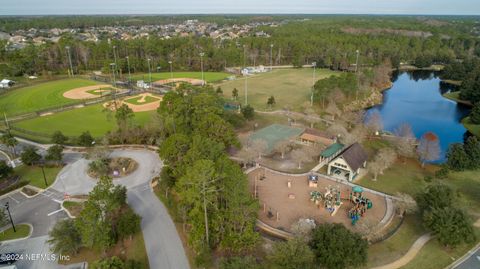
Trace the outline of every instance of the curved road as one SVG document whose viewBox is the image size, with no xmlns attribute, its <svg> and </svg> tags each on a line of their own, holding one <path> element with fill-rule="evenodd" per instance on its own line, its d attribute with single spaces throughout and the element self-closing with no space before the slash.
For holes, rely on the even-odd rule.
<svg viewBox="0 0 480 269">
<path fill-rule="evenodd" d="M 126 157 L 134 159 L 139 165 L 136 171 L 129 175 L 120 179 L 114 180 L 114 184 L 120 184 L 127 187 L 127 197 L 129 205 L 142 217 L 141 225 L 143 233 L 150 266 L 150 268 L 161 269 L 188 269 L 189 265 L 185 253 L 184 249 L 174 224 L 166 209 L 153 192 L 150 183 L 151 179 L 159 174 L 163 165 L 157 154 L 154 152 L 146 150 L 114 150 L 111 154 L 112 157 Z M 52 188 L 60 192 L 71 195 L 78 194 L 87 194 L 95 185 L 95 180 L 89 177 L 86 173 L 88 160 L 80 159 L 65 167 L 58 176 L 56 181 Z"/>
</svg>

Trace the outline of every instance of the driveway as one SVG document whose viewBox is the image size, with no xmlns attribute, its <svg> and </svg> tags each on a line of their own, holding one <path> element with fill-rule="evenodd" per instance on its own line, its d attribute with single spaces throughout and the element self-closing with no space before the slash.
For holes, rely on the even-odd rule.
<svg viewBox="0 0 480 269">
<path fill-rule="evenodd" d="M 163 164 L 156 153 L 148 150 L 115 150 L 111 153 L 111 157 L 126 157 L 134 159 L 139 165 L 136 171 L 127 176 L 114 180 L 114 184 L 120 184 L 127 187 L 127 197 L 129 205 L 142 217 L 141 227 L 143 233 L 150 265 L 150 268 L 161 269 L 177 269 L 190 268 L 187 260 L 184 249 L 173 222 L 164 206 L 155 195 L 150 185 L 151 179 L 160 174 Z M 59 174 L 52 188 L 59 192 L 71 195 L 88 194 L 96 184 L 96 180 L 88 176 L 86 173 L 89 161 L 84 159 L 80 159 L 65 167 Z"/>
</svg>

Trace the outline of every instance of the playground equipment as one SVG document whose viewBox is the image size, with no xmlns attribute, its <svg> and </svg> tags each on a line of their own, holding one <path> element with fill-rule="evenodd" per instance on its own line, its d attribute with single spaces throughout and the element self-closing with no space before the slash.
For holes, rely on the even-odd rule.
<svg viewBox="0 0 480 269">
<path fill-rule="evenodd" d="M 318 175 L 309 175 L 308 178 L 309 183 L 309 187 L 313 187 L 316 188 L 318 183 Z"/>
<path fill-rule="evenodd" d="M 336 214 L 343 203 L 341 201 L 341 195 L 339 186 L 335 187 L 329 186 L 324 189 L 326 189 L 325 193 L 322 193 L 318 191 L 311 191 L 310 194 L 310 200 L 316 204 L 317 205 L 319 205 L 322 200 L 323 202 L 324 208 L 333 216 Z"/>
<path fill-rule="evenodd" d="M 324 206 L 330 213 L 332 217 L 336 214 L 343 203 L 341 201 L 341 195 L 340 188 L 337 186 L 328 186 L 324 195 Z"/>
<path fill-rule="evenodd" d="M 354 186 L 351 193 L 350 194 L 349 199 L 353 206 L 349 211 L 348 214 L 349 217 L 352 221 L 352 225 L 354 225 L 359 221 L 361 217 L 363 217 L 367 210 L 372 208 L 373 204 L 371 200 L 363 196 L 363 188 L 362 188 L 358 186 Z"/>
</svg>

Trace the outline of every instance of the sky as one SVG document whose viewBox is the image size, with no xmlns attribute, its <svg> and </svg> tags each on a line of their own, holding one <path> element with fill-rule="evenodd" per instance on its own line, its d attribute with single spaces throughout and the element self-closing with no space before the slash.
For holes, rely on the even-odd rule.
<svg viewBox="0 0 480 269">
<path fill-rule="evenodd" d="M 413 14 L 436 15 L 480 15 L 480 0 L 234 0 L 99 0 L 0 0 L 0 15 L 69 15 L 74 14 L 78 15 L 89 14 L 245 14 L 256 14 L 260 13 L 269 14 Z"/>
</svg>

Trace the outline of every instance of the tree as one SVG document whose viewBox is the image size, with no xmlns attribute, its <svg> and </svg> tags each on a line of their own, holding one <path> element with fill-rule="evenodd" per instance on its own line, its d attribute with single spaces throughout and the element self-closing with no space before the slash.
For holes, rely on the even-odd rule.
<svg viewBox="0 0 480 269">
<path fill-rule="evenodd" d="M 63 158 L 63 146 L 58 144 L 56 145 L 54 145 L 48 148 L 47 153 L 48 154 L 44 158 L 48 161 L 52 161 L 56 162 L 57 166 L 60 164 Z"/>
<path fill-rule="evenodd" d="M 7 178 L 12 174 L 13 170 L 13 168 L 8 165 L 5 160 L 0 160 L 0 179 L 3 180 Z M 1 224 L 0 227 L 2 227 Z"/>
<path fill-rule="evenodd" d="M 223 90 L 222 89 L 219 85 L 216 89 L 216 94 L 221 95 L 223 94 Z"/>
<path fill-rule="evenodd" d="M 129 236 L 131 241 L 132 235 L 140 231 L 140 224 L 141 218 L 130 209 L 129 209 L 125 212 L 123 212 L 117 222 L 117 231 L 119 238 L 125 239 L 128 235 Z"/>
<path fill-rule="evenodd" d="M 5 212 L 4 208 L 0 208 L 0 227 L 4 227 L 5 226 L 9 223 L 9 219 L 6 212 Z"/>
<path fill-rule="evenodd" d="M 245 169 L 247 165 L 247 164 L 252 163 L 256 160 L 258 155 L 253 148 L 245 146 L 244 146 L 240 152 L 238 153 L 238 157 L 242 159 L 244 164 Z"/>
<path fill-rule="evenodd" d="M 272 108 L 276 103 L 274 96 L 273 95 L 271 96 L 267 99 L 267 106 L 270 108 Z"/>
<path fill-rule="evenodd" d="M 471 223 L 467 215 L 463 210 L 448 206 L 443 208 L 433 208 L 424 214 L 423 221 L 424 219 L 424 224 L 437 238 L 444 246 L 454 246 L 464 242 L 470 243 L 475 241 L 475 234 Z"/>
<path fill-rule="evenodd" d="M 304 240 L 298 238 L 294 238 L 284 242 L 278 242 L 274 243 L 271 253 L 267 257 L 268 262 L 270 266 L 269 268 L 288 269 L 307 268 L 313 268 L 314 255 L 312 251 Z"/>
<path fill-rule="evenodd" d="M 52 140 L 52 143 L 60 145 L 64 145 L 68 140 L 68 136 L 67 138 L 61 131 L 55 131 L 52 135 L 51 142 Z"/>
<path fill-rule="evenodd" d="M 374 175 L 374 180 L 378 180 L 377 179 L 378 174 L 383 174 L 383 171 L 391 166 L 395 161 L 397 157 L 396 153 L 393 149 L 386 147 L 388 148 L 384 148 L 380 149 L 375 157 L 374 161 L 369 164 L 368 168 Z"/>
<path fill-rule="evenodd" d="M 241 112 L 245 119 L 249 121 L 253 119 L 255 115 L 255 112 L 253 107 L 249 105 L 245 105 L 247 106 L 242 107 Z"/>
<path fill-rule="evenodd" d="M 288 140 L 282 140 L 276 143 L 274 149 L 277 152 L 281 154 L 281 158 L 284 159 L 285 155 L 285 154 L 289 148 L 290 148 L 292 144 L 290 140 L 286 139 Z"/>
<path fill-rule="evenodd" d="M 135 115 L 133 111 L 128 105 L 124 104 L 123 104 L 119 107 L 118 107 L 115 113 L 115 116 L 118 128 L 121 131 L 126 131 L 126 128 L 127 130 L 129 124 L 134 117 Z"/>
<path fill-rule="evenodd" d="M 423 192 L 418 195 L 416 200 L 420 209 L 424 212 L 433 208 L 443 208 L 451 206 L 454 202 L 454 194 L 451 188 L 446 185 L 442 184 L 435 184 L 427 187 Z"/>
<path fill-rule="evenodd" d="M 81 146 L 86 147 L 91 147 L 93 144 L 94 140 L 89 131 L 85 131 L 87 132 L 83 132 L 78 138 L 78 142 Z"/>
<path fill-rule="evenodd" d="M 27 146 L 21 154 L 21 160 L 24 164 L 29 165 L 33 165 L 37 163 L 41 160 L 41 155 L 38 154 L 36 150 L 33 146 Z"/>
<path fill-rule="evenodd" d="M 408 214 L 411 214 L 417 212 L 418 208 L 418 207 L 417 203 L 413 197 L 408 194 L 404 193 L 396 193 L 395 196 L 399 199 L 396 201 L 399 208 L 404 212 Z"/>
<path fill-rule="evenodd" d="M 0 142 L 10 148 L 13 156 L 16 157 L 16 153 L 15 146 L 18 145 L 18 141 L 16 139 L 11 133 L 7 132 L 7 133 L 1 136 L 0 138 Z"/>
<path fill-rule="evenodd" d="M 222 259 L 220 263 L 220 269 L 246 269 L 244 268 L 253 269 L 259 269 L 264 268 L 256 261 L 255 257 L 251 256 L 243 256 L 243 255 L 240 257 L 236 257 L 238 256 L 228 258 L 226 259 Z"/>
<path fill-rule="evenodd" d="M 432 132 L 426 132 L 422 137 L 417 148 L 417 152 L 419 155 L 422 165 L 423 168 L 425 164 L 425 163 L 431 161 L 437 160 L 440 156 L 441 151 L 438 136 L 436 135 Z"/>
<path fill-rule="evenodd" d="M 331 269 L 341 269 L 349 267 L 357 267 L 365 264 L 367 260 L 367 255 L 368 243 L 358 234 L 352 232 L 347 229 L 341 224 L 329 224 L 318 225 L 312 232 L 312 238 L 309 243 L 309 245 L 315 256 L 315 262 L 320 266 Z"/>
<path fill-rule="evenodd" d="M 396 137 L 393 142 L 395 147 L 398 154 L 399 155 L 403 157 L 404 163 L 406 162 L 406 158 L 409 158 L 414 157 L 415 153 L 415 143 L 414 143 L 416 139 L 413 133 L 412 129 L 410 125 L 406 123 L 405 123 L 403 124 L 402 124 L 394 130 L 394 133 Z"/>
<path fill-rule="evenodd" d="M 66 254 L 71 255 L 76 254 L 81 246 L 81 238 L 79 233 L 74 223 L 75 223 L 74 219 L 66 219 L 58 222 L 54 227 L 49 233 L 50 238 L 48 241 L 52 246 L 52 252 L 65 255 Z"/>
<path fill-rule="evenodd" d="M 237 88 L 234 88 L 232 91 L 232 98 L 236 101 L 237 101 L 239 92 L 238 92 Z"/>
<path fill-rule="evenodd" d="M 329 102 L 328 106 L 327 104 L 326 112 L 332 116 L 332 120 L 335 120 L 335 117 L 340 115 L 341 114 L 341 110 L 339 109 L 335 103 L 336 102 Z"/>
<path fill-rule="evenodd" d="M 100 260 L 93 262 L 91 266 L 94 269 L 125 269 L 125 264 L 120 258 L 116 256 L 113 256 L 109 258 L 104 258 Z"/>
<path fill-rule="evenodd" d="M 454 143 L 456 144 L 451 144 L 448 149 L 446 156 L 447 160 L 447 164 L 449 168 L 455 171 L 462 171 L 468 168 L 469 168 L 471 161 L 469 157 L 465 151 L 464 145 L 463 145 L 459 143 Z"/>
<path fill-rule="evenodd" d="M 476 136 L 470 136 L 472 137 L 468 137 L 466 142 L 464 145 L 465 151 L 470 161 L 469 164 L 469 168 L 472 169 L 479 169 L 480 167 L 480 142 Z"/>
<path fill-rule="evenodd" d="M 301 169 L 303 163 L 307 162 L 312 161 L 312 156 L 305 151 L 300 148 L 292 151 L 291 155 L 292 159 L 296 161 L 298 164 L 298 169 Z"/>
<path fill-rule="evenodd" d="M 383 124 L 381 115 L 379 111 L 377 110 L 375 110 L 366 116 L 366 120 L 365 125 L 370 131 L 374 133 L 379 131 L 383 130 Z"/>
<path fill-rule="evenodd" d="M 251 142 L 251 147 L 254 152 L 256 152 L 258 159 L 261 159 L 262 155 L 266 154 L 266 153 L 268 149 L 268 145 L 266 141 L 262 139 L 256 139 Z"/>
<path fill-rule="evenodd" d="M 480 124 L 480 102 L 477 102 L 473 107 L 470 114 L 470 121 L 474 124 Z"/>
</svg>

